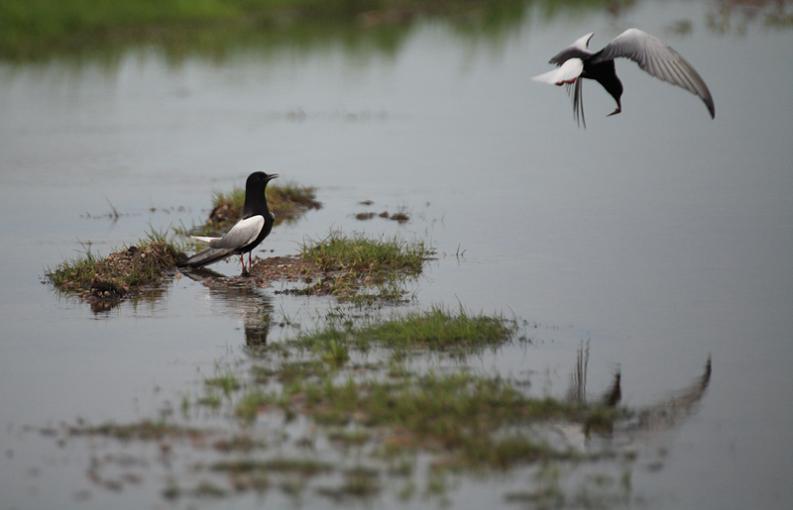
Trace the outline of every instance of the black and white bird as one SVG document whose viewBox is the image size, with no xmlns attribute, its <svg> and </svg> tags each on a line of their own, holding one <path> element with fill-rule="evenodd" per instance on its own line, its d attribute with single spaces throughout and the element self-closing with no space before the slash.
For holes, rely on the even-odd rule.
<svg viewBox="0 0 793 510">
<path fill-rule="evenodd" d="M 700 97 L 705 104 L 711 117 L 715 116 L 714 104 L 709 89 L 696 70 L 673 49 L 654 36 L 635 28 L 630 28 L 614 39 L 598 52 L 593 52 L 588 49 L 588 44 L 594 33 L 585 34 L 548 61 L 558 67 L 554 70 L 535 76 L 533 80 L 558 86 L 567 85 L 569 91 L 572 86 L 574 117 L 579 124 L 586 126 L 583 107 L 582 86 L 582 78 L 595 79 L 615 100 L 618 106 L 609 116 L 621 113 L 621 96 L 624 88 L 615 71 L 614 59 L 622 57 L 635 61 L 642 70 L 659 79 L 683 88 Z"/>
<path fill-rule="evenodd" d="M 274 223 L 274 217 L 268 208 L 265 193 L 266 186 L 269 181 L 278 177 L 278 174 L 267 174 L 263 172 L 254 172 L 247 178 L 245 192 L 245 200 L 241 219 L 227 232 L 221 237 L 192 236 L 194 239 L 208 243 L 209 247 L 186 260 L 183 266 L 195 268 L 205 266 L 234 254 L 239 254 L 243 275 L 247 275 L 252 263 L 251 251 L 270 233 Z M 244 256 L 248 252 L 248 268 L 245 267 Z"/>
</svg>

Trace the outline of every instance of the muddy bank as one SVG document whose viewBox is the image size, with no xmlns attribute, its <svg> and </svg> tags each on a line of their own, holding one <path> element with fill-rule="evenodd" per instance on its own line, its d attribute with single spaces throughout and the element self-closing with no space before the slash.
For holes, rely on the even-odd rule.
<svg viewBox="0 0 793 510">
<path fill-rule="evenodd" d="M 132 299 L 147 295 L 160 289 L 164 281 L 175 274 L 177 265 L 186 259 L 186 255 L 175 245 L 171 243 L 162 234 L 151 234 L 148 238 L 133 245 L 111 253 L 105 257 L 96 257 L 89 251 L 81 258 L 63 263 L 45 274 L 47 280 L 58 290 L 66 294 L 76 296 L 90 304 L 93 312 L 108 310 L 126 299 Z"/>
<path fill-rule="evenodd" d="M 258 286 L 268 286 L 275 281 L 287 281 L 300 284 L 283 292 L 302 295 L 333 296 L 342 301 L 354 301 L 362 304 L 380 301 L 387 302 L 398 302 L 404 300 L 406 293 L 400 284 L 421 274 L 424 263 L 433 256 L 434 251 L 422 242 L 408 243 L 397 238 L 387 239 L 370 239 L 358 234 L 348 235 L 333 231 L 327 238 L 305 244 L 297 255 L 257 259 L 253 265 L 250 276 Z"/>
</svg>

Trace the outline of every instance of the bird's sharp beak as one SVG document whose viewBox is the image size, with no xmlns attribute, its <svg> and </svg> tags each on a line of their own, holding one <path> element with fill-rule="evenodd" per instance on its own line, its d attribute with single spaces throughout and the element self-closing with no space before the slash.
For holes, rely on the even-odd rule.
<svg viewBox="0 0 793 510">
<path fill-rule="evenodd" d="M 275 179 L 279 177 L 279 174 L 275 173 L 268 175 L 268 181 Z"/>
</svg>

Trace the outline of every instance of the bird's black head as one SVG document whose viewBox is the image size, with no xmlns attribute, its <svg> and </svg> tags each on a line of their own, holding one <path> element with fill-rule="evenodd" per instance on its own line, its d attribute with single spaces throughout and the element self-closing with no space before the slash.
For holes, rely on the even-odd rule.
<svg viewBox="0 0 793 510">
<path fill-rule="evenodd" d="M 249 217 L 253 215 L 264 214 L 267 212 L 267 206 L 265 194 L 264 192 L 267 182 L 278 177 L 275 173 L 269 174 L 259 171 L 249 175 L 246 181 L 245 202 L 243 210 L 243 217 Z"/>
<path fill-rule="evenodd" d="M 278 177 L 278 174 L 266 174 L 265 172 L 257 171 L 249 175 L 246 182 L 246 189 L 253 187 L 260 187 L 263 189 L 267 182 L 273 179 Z"/>
</svg>

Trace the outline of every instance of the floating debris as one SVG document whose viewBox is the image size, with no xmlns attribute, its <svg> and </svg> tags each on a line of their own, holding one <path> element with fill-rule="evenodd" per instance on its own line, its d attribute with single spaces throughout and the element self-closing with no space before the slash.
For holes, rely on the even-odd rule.
<svg viewBox="0 0 793 510">
<path fill-rule="evenodd" d="M 401 224 L 408 222 L 410 219 L 409 215 L 405 212 L 401 211 L 394 213 L 389 213 L 386 209 L 380 213 L 376 215 L 381 218 L 390 220 L 395 221 Z M 374 216 L 375 213 L 370 213 Z"/>
</svg>

